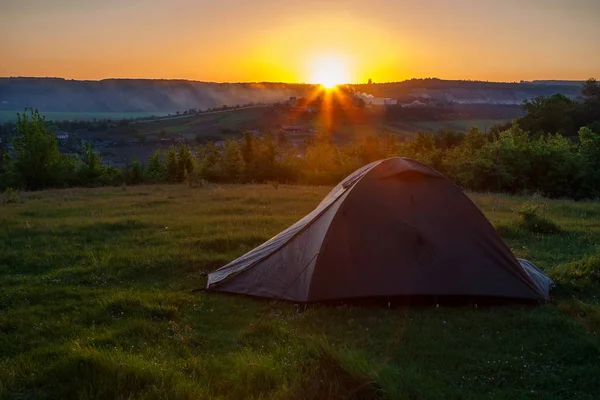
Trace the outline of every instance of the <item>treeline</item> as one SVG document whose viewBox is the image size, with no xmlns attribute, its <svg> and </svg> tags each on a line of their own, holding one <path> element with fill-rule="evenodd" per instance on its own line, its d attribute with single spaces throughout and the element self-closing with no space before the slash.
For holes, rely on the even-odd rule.
<svg viewBox="0 0 600 400">
<path fill-rule="evenodd" d="M 577 140 L 571 140 L 561 135 L 531 135 L 515 124 L 504 130 L 484 134 L 475 128 L 465 134 L 445 131 L 419 134 L 412 141 L 399 141 L 394 135 L 367 136 L 341 147 L 333 143 L 332 138 L 326 135 L 318 135 L 307 144 L 303 152 L 286 142 L 284 137 L 244 135 L 240 140 L 230 140 L 220 144 L 210 143 L 193 149 L 184 144 L 162 152 L 156 151 L 146 163 L 135 161 L 121 169 L 103 165 L 100 155 L 89 145 L 82 147 L 79 155 L 67 155 L 59 153 L 55 137 L 48 130 L 42 117 L 35 111 L 28 115 L 20 115 L 17 125 L 18 133 L 11 152 L 5 151 L 1 167 L 0 186 L 33 190 L 51 187 L 116 185 L 126 184 L 187 182 L 192 184 L 204 181 L 228 183 L 271 182 L 317 184 L 334 184 L 359 167 L 373 161 L 389 157 L 402 156 L 413 158 L 432 166 L 466 189 L 478 191 L 495 191 L 513 193 L 529 193 L 536 192 L 549 197 L 568 197 L 578 199 L 600 197 L 600 135 L 587 127 L 579 128 Z"/>
<path fill-rule="evenodd" d="M 600 132 L 600 84 L 592 77 L 584 83 L 581 92 L 580 101 L 573 100 L 562 94 L 556 94 L 546 97 L 537 97 L 531 100 L 525 100 L 523 107 L 526 114 L 517 120 L 518 125 L 524 130 L 534 135 L 551 134 L 558 133 L 569 137 L 577 135 L 580 127 L 587 126 L 595 132 Z"/>
<path fill-rule="evenodd" d="M 511 124 L 493 126 L 486 134 L 474 128 L 466 134 L 442 130 L 435 133 L 421 133 L 409 141 L 402 141 L 400 137 L 391 135 L 369 136 L 356 139 L 343 146 L 336 145 L 330 136 L 319 134 L 306 143 L 302 150 L 287 143 L 284 135 L 253 136 L 247 132 L 241 139 L 209 144 L 193 148 L 183 144 L 163 152 L 157 150 L 145 164 L 136 160 L 121 169 L 103 165 L 101 157 L 90 144 L 82 146 L 77 154 L 60 154 L 57 141 L 43 117 L 35 110 L 19 115 L 10 151 L 5 140 L 0 145 L 0 189 L 15 188 L 33 190 L 51 187 L 116 185 L 122 184 L 194 182 L 206 181 L 239 183 L 264 182 L 319 184 L 334 184 L 359 167 L 375 160 L 397 156 L 413 158 L 432 166 L 466 189 L 481 191 L 496 191 L 512 193 L 539 193 L 549 197 L 600 198 L 600 86 L 591 78 L 583 87 L 581 101 L 573 101 L 560 94 L 525 102 L 526 115 Z"/>
</svg>

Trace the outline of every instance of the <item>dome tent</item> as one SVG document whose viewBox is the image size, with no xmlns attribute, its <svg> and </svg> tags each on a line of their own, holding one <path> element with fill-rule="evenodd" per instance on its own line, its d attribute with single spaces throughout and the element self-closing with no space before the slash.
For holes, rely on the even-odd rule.
<svg viewBox="0 0 600 400">
<path fill-rule="evenodd" d="M 336 186 L 312 212 L 273 238 L 223 267 L 209 274 L 206 289 L 211 290 L 303 302 L 313 302 L 359 298 L 409 296 L 475 296 L 532 300 L 548 300 L 552 281 L 531 263 L 516 258 L 483 214 L 460 189 L 438 172 L 414 160 L 403 158 L 391 158 L 372 163 L 357 170 Z"/>
</svg>

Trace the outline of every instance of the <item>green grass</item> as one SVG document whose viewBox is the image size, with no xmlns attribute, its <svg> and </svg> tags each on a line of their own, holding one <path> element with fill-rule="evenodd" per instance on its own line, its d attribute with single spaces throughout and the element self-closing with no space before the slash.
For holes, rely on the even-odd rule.
<svg viewBox="0 0 600 400">
<path fill-rule="evenodd" d="M 328 191 L 327 187 L 210 185 L 202 188 L 167 186 L 59 190 L 19 194 L 19 201 L 0 205 L 0 399 L 73 398 L 111 398 L 332 399 L 363 398 L 418 399 L 597 398 L 600 369 L 600 263 L 600 204 L 591 202 L 547 201 L 543 216 L 561 227 L 560 234 L 537 234 L 518 228 L 519 216 L 512 211 L 531 198 L 476 194 L 471 196 L 496 226 L 503 227 L 507 242 L 518 256 L 526 257 L 544 269 L 558 282 L 550 304 L 537 306 L 399 308 L 344 306 L 310 306 L 301 314 L 294 304 L 191 291 L 205 286 L 206 274 L 268 239 L 312 209 Z"/>
<path fill-rule="evenodd" d="M 413 136 L 418 132 L 435 132 L 441 129 L 449 129 L 466 132 L 473 127 L 477 127 L 482 131 L 488 130 L 493 125 L 507 122 L 509 120 L 495 119 L 466 119 L 464 120 L 442 120 L 420 121 L 397 121 L 387 126 L 389 130 L 394 130 L 398 133 L 408 136 Z"/>
<path fill-rule="evenodd" d="M 237 109 L 232 109 L 222 112 L 193 115 L 180 118 L 146 122 L 135 126 L 140 133 L 146 135 L 157 135 L 162 132 L 169 134 L 175 134 L 180 133 L 188 139 L 192 140 L 199 136 L 204 136 L 212 140 L 221 140 L 226 139 L 237 133 L 256 128 L 256 124 L 265 112 L 265 108 L 259 108 Z M 223 133 L 223 130 L 231 130 L 231 134 Z"/>
<path fill-rule="evenodd" d="M 465 120 L 432 121 L 416 121 L 413 125 L 423 131 L 436 131 L 443 128 L 450 129 L 454 129 L 460 131 L 467 131 L 473 127 L 476 127 L 483 131 L 490 128 L 494 124 L 507 122 L 507 120 L 483 119 L 467 119 Z"/>
<path fill-rule="evenodd" d="M 105 119 L 118 120 L 125 118 L 130 119 L 130 118 L 147 117 L 154 115 L 158 116 L 162 116 L 167 114 L 155 113 L 156 114 L 145 112 L 42 112 L 41 114 L 45 116 L 47 121 L 61 121 L 68 120 L 72 121 L 79 120 L 77 121 L 92 120 L 101 120 Z M 19 111 L 0 111 L 0 123 L 16 121 L 17 112 L 22 113 L 23 110 Z"/>
</svg>

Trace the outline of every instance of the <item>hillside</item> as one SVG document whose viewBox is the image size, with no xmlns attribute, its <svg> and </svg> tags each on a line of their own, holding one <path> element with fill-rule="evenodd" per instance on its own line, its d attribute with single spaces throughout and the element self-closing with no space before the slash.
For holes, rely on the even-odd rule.
<svg viewBox="0 0 600 400">
<path fill-rule="evenodd" d="M 81 81 L 56 78 L 0 78 L 0 110 L 11 111 L 22 111 L 24 107 L 33 107 L 45 112 L 119 112 L 167 113 L 192 109 L 202 109 L 233 105 L 261 102 L 270 103 L 285 100 L 292 96 L 300 96 L 310 86 L 273 83 L 215 83 L 179 80 L 110 79 L 98 81 Z"/>
<path fill-rule="evenodd" d="M 302 96 L 313 89 L 314 85 L 274 83 L 217 83 L 176 80 L 111 79 L 96 81 L 82 81 L 53 78 L 0 78 L 0 111 L 22 111 L 24 107 L 34 107 L 43 112 L 64 113 L 129 113 L 164 114 L 193 109 L 203 109 L 252 103 L 271 103 L 285 100 L 293 96 Z M 548 82 L 544 83 L 508 83 L 453 81 L 434 79 L 423 79 L 403 82 L 348 86 L 367 97 L 371 96 L 397 99 L 399 103 L 410 103 L 416 100 L 438 103 L 473 104 L 521 104 L 524 99 L 561 93 L 571 97 L 579 96 L 581 83 Z"/>
<path fill-rule="evenodd" d="M 510 83 L 500 82 L 456 81 L 434 79 L 413 79 L 402 82 L 373 84 L 353 85 L 353 88 L 359 92 L 367 93 L 377 97 L 385 97 L 397 99 L 400 103 L 413 101 L 417 99 L 424 101 L 433 101 L 463 104 L 492 104 L 519 105 L 526 99 L 560 93 L 572 98 L 579 96 L 583 82 L 573 81 L 569 83 L 562 81 L 528 82 Z"/>
<path fill-rule="evenodd" d="M 205 185 L 194 189 L 181 185 L 58 190 L 26 193 L 3 199 L 17 202 L 0 206 L 0 399 L 74 398 L 333 399 L 484 399 L 597 399 L 597 378 L 600 373 L 600 316 L 598 269 L 600 265 L 600 203 L 548 200 L 545 215 L 560 225 L 564 232 L 552 235 L 535 234 L 520 228 L 514 210 L 526 200 L 541 203 L 544 199 L 470 194 L 472 198 L 504 236 L 512 251 L 542 267 L 557 283 L 550 304 L 533 306 L 514 305 L 410 308 L 397 306 L 315 305 L 303 310 L 294 304 L 191 291 L 205 286 L 206 274 L 266 240 L 311 210 L 327 192 L 329 187 L 253 185 Z"/>
</svg>

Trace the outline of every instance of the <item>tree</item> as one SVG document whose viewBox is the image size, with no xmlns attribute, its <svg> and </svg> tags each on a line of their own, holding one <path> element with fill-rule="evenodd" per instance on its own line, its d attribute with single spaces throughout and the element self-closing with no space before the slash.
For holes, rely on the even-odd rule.
<svg viewBox="0 0 600 400">
<path fill-rule="evenodd" d="M 11 163 L 19 185 L 27 189 L 40 189 L 64 184 L 67 176 L 74 169 L 74 161 L 64 156 L 59 152 L 57 138 L 48 130 L 45 120 L 37 110 L 30 109 L 30 115 L 27 114 L 27 109 L 23 114 L 17 113 L 16 135 L 13 143 L 15 156 L 14 163 Z"/>
<path fill-rule="evenodd" d="M 576 134 L 576 127 L 574 123 L 574 119 L 576 108 L 576 104 L 574 101 L 562 94 L 555 94 L 548 97 L 537 97 L 531 100 L 524 100 L 523 107 L 527 113 L 524 117 L 517 120 L 520 127 L 524 130 L 536 135 L 547 133 L 551 134 L 558 133 L 569 136 Z"/>
<path fill-rule="evenodd" d="M 371 78 L 368 79 L 368 84 L 371 85 L 373 83 Z"/>
<path fill-rule="evenodd" d="M 240 150 L 244 167 L 245 173 L 245 180 L 250 182 L 255 175 L 255 167 L 254 154 L 255 140 L 252 134 L 246 131 L 241 142 Z"/>
<path fill-rule="evenodd" d="M 166 170 L 165 166 L 162 161 L 162 153 L 160 149 L 158 149 L 149 156 L 148 163 L 146 170 L 146 174 L 148 181 L 155 183 L 164 181 L 166 176 Z"/>
<path fill-rule="evenodd" d="M 222 180 L 222 175 L 220 169 L 222 162 L 222 156 L 221 152 L 215 144 L 214 142 L 209 142 L 204 146 L 200 148 L 200 170 L 199 172 L 201 177 L 208 180 Z"/>
<path fill-rule="evenodd" d="M 584 84 L 581 92 L 585 102 L 596 102 L 600 101 L 600 86 L 595 78 L 589 78 Z"/>
<path fill-rule="evenodd" d="M 223 164 L 222 168 L 223 174 L 223 178 L 230 182 L 238 182 L 242 174 L 243 170 L 243 159 L 240 151 L 240 147 L 238 142 L 234 140 L 229 140 L 225 142 L 223 153 Z"/>
<path fill-rule="evenodd" d="M 582 89 L 582 96 L 584 100 L 583 107 L 583 111 L 582 124 L 592 124 L 596 122 L 600 121 L 600 86 L 594 78 L 590 78 L 590 79 L 586 81 Z"/>
<path fill-rule="evenodd" d="M 143 183 L 144 179 L 144 167 L 142 163 L 137 159 L 133 159 L 130 164 L 124 167 L 123 174 L 123 179 L 126 184 L 138 184 Z"/>
<path fill-rule="evenodd" d="M 175 147 L 171 145 L 166 152 L 166 177 L 168 182 L 173 183 L 178 182 L 178 160 L 177 153 Z"/>
<path fill-rule="evenodd" d="M 180 144 L 178 151 L 177 160 L 178 164 L 177 175 L 177 182 L 183 182 L 186 176 L 191 175 L 194 171 L 194 159 L 188 146 L 184 144 Z"/>
<path fill-rule="evenodd" d="M 86 185 L 93 185 L 98 184 L 104 172 L 101 155 L 97 152 L 94 151 L 92 144 L 88 142 L 88 145 L 82 144 L 81 149 L 82 156 L 81 157 L 77 172 L 79 183 Z"/>
<path fill-rule="evenodd" d="M 14 167 L 14 163 L 8 152 L 6 148 L 6 143 L 4 140 L 0 145 L 0 191 L 10 187 L 20 186 L 15 171 Z"/>
<path fill-rule="evenodd" d="M 583 163 L 582 171 L 583 177 L 583 184 L 585 192 L 582 196 L 587 197 L 596 197 L 600 196 L 600 135 L 594 132 L 587 127 L 584 127 L 579 130 L 579 135 L 580 143 L 579 150 Z"/>
<path fill-rule="evenodd" d="M 485 135 L 476 127 L 472 127 L 465 136 L 463 143 L 469 150 L 473 152 L 480 149 L 487 143 L 487 139 Z"/>
</svg>

